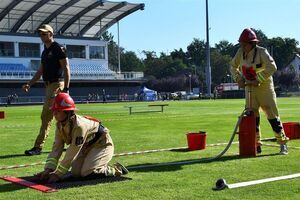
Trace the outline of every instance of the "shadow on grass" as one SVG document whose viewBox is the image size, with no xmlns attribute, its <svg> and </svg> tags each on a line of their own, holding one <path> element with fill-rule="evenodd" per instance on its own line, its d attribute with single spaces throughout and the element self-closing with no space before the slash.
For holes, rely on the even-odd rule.
<svg viewBox="0 0 300 200">
<path fill-rule="evenodd" d="M 181 149 L 175 149 L 169 150 L 172 152 L 187 152 L 191 151 L 187 148 L 183 148 Z"/>
<path fill-rule="evenodd" d="M 6 155 L 0 156 L 0 159 L 12 158 L 19 157 L 30 157 L 28 156 L 23 153 L 24 154 L 16 154 Z M 42 154 L 48 154 L 51 152 L 42 152 Z M 37 156 L 36 154 L 35 156 Z"/>
<path fill-rule="evenodd" d="M 19 157 L 24 157 L 27 155 L 23 154 L 13 154 L 11 155 L 6 155 L 0 156 L 0 159 L 12 158 Z"/>
<path fill-rule="evenodd" d="M 203 163 L 203 164 L 207 163 L 216 162 L 224 162 L 232 160 L 241 159 L 249 159 L 246 157 L 241 157 L 238 155 L 232 155 L 228 156 L 223 156 L 220 158 L 215 159 L 211 158 L 194 159 L 190 160 L 185 160 L 172 162 L 162 163 L 146 163 L 137 165 L 133 165 L 127 166 L 127 169 L 132 172 L 143 172 L 152 171 L 157 172 L 170 171 L 174 171 L 181 170 L 182 166 Z M 276 156 L 280 155 L 277 153 L 275 154 L 258 155 L 257 157 L 251 157 L 259 159 L 261 157 L 265 157 Z"/>
<path fill-rule="evenodd" d="M 0 156 L 0 159 L 12 158 L 17 157 L 28 157 L 28 155 L 25 155 L 25 153 L 21 154 L 16 154 L 6 155 Z M 52 152 L 50 151 L 42 151 L 41 155 L 42 154 L 48 154 Z M 37 156 L 39 155 L 35 155 L 33 156 Z M 66 149 L 63 150 L 66 151 Z"/>
<path fill-rule="evenodd" d="M 116 182 L 132 180 L 131 178 L 120 176 L 122 177 L 107 177 L 92 175 L 94 176 L 90 176 L 82 178 L 77 178 L 69 176 L 62 181 L 55 183 L 49 184 L 39 180 L 34 176 L 20 177 L 19 178 L 38 184 L 44 185 L 55 189 L 64 189 L 78 187 L 87 186 L 91 185 L 106 184 Z M 7 184 L 1 185 L 0 186 L 0 193 L 17 191 L 18 190 L 27 188 L 25 186 L 21 186 L 16 184 L 8 183 Z"/>
<path fill-rule="evenodd" d="M 19 190 L 24 189 L 26 188 L 22 186 L 9 183 L 1 185 L 0 186 L 0 193 L 9 192 L 13 192 Z"/>
</svg>

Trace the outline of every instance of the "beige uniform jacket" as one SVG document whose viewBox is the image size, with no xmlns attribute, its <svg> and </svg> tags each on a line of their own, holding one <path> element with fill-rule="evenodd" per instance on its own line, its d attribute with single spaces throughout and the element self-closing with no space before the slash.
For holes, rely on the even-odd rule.
<svg viewBox="0 0 300 200">
<path fill-rule="evenodd" d="M 249 55 L 244 55 L 243 51 L 241 48 L 239 49 L 234 57 L 231 62 L 231 72 L 235 81 L 239 81 L 240 79 L 245 78 L 242 72 L 242 67 L 248 68 L 252 67 L 255 70 L 256 74 L 256 79 L 263 85 L 268 85 L 272 84 L 273 85 L 272 75 L 277 69 L 276 65 L 273 59 L 265 48 L 258 46 L 255 47 L 257 48 L 253 48 L 248 54 Z"/>
<path fill-rule="evenodd" d="M 45 168 L 55 170 L 55 172 L 58 176 L 62 176 L 67 173 L 72 163 L 76 158 L 80 151 L 85 149 L 89 145 L 87 145 L 95 136 L 95 134 L 99 129 L 102 133 L 99 139 L 91 145 L 93 146 L 97 145 L 99 147 L 103 146 L 104 147 L 108 145 L 113 145 L 108 129 L 105 128 L 98 122 L 91 120 L 79 115 L 74 115 L 76 116 L 72 119 L 73 126 L 69 121 L 64 127 L 58 121 L 55 136 L 55 140 L 52 149 L 52 151 L 49 155 L 46 162 Z M 67 149 L 64 157 L 62 161 L 58 164 L 59 159 L 63 152 L 64 144 L 70 145 Z"/>
<path fill-rule="evenodd" d="M 274 89 L 273 80 L 272 76 L 277 69 L 275 62 L 266 49 L 259 46 L 255 46 L 246 56 L 241 47 L 237 52 L 231 62 L 231 72 L 235 81 L 246 80 L 258 80 L 259 82 L 258 86 L 245 87 L 246 107 L 252 109 L 257 117 L 259 117 L 259 109 L 261 108 L 266 114 L 268 119 L 273 119 L 279 117 L 276 101 L 276 94 Z"/>
</svg>

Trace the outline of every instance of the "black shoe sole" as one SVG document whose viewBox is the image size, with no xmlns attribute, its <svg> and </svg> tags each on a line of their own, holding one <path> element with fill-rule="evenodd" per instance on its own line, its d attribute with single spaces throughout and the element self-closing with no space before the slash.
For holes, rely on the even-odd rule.
<svg viewBox="0 0 300 200">
<path fill-rule="evenodd" d="M 129 172 L 126 168 L 126 167 L 119 163 L 116 163 L 116 165 L 120 166 L 122 171 L 122 175 L 125 175 L 129 173 Z"/>
</svg>

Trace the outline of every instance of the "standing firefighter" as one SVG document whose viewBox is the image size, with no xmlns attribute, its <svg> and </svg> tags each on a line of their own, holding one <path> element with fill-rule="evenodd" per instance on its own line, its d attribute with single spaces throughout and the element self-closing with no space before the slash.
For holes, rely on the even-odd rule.
<svg viewBox="0 0 300 200">
<path fill-rule="evenodd" d="M 264 111 L 273 130 L 278 144 L 280 144 L 280 154 L 284 155 L 288 154 L 287 143 L 288 139 L 285 134 L 280 120 L 276 103 L 276 94 L 275 94 L 272 76 L 277 69 L 274 59 L 271 57 L 266 49 L 257 45 L 259 41 L 254 31 L 249 28 L 245 28 L 241 34 L 239 39 L 240 47 L 231 62 L 231 72 L 235 81 L 237 82 L 241 88 L 245 88 L 246 102 L 246 107 L 249 108 L 249 103 L 248 92 L 251 88 L 251 106 L 256 118 L 256 127 L 257 149 L 257 153 L 261 153 L 261 145 L 260 120 L 259 107 Z"/>
<path fill-rule="evenodd" d="M 70 70 L 69 63 L 66 52 L 65 48 L 56 42 L 54 41 L 53 34 L 54 36 L 53 29 L 49 24 L 43 24 L 38 30 L 38 32 L 42 42 L 44 43 L 44 50 L 41 57 L 41 64 L 39 68 L 33 77 L 28 83 L 23 85 L 22 87 L 24 91 L 28 92 L 31 86 L 40 79 L 41 75 L 45 85 L 46 90 L 46 94 L 44 102 L 43 109 L 41 115 L 41 126 L 38 134 L 35 141 L 33 148 L 25 151 L 25 154 L 30 156 L 33 155 L 37 155 L 41 154 L 42 149 L 49 132 L 50 126 L 53 119 L 53 113 L 49 109 L 56 94 L 62 91 L 67 93 L 69 89 L 70 77 Z"/>
<path fill-rule="evenodd" d="M 57 121 L 57 125 L 54 144 L 53 143 L 52 151 L 48 156 L 45 166 L 44 171 L 37 174 L 40 179 L 51 183 L 59 181 L 68 171 L 71 166 L 71 172 L 73 177 L 85 177 L 94 174 L 102 176 L 118 176 L 129 173 L 128 171 L 124 166 L 119 163 L 117 163 L 112 167 L 107 164 L 112 159 L 114 151 L 114 146 L 108 130 L 97 119 L 90 117 L 85 117 L 75 114 L 76 107 L 72 98 L 66 93 L 60 93 L 55 97 L 52 109 L 54 116 Z M 61 157 L 65 144 L 69 145 L 62 161 L 58 163 L 60 157 Z"/>
</svg>

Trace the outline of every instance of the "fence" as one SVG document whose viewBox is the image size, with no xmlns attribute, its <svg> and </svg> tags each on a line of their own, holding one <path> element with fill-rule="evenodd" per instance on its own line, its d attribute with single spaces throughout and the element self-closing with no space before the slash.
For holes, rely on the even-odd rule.
<svg viewBox="0 0 300 200">
<path fill-rule="evenodd" d="M 107 95 L 104 101 L 103 96 L 72 96 L 72 97 L 76 103 L 96 103 L 111 102 L 122 102 L 133 101 L 137 101 L 136 97 L 133 95 L 125 95 L 121 94 L 123 95 Z M 0 97 L 0 106 L 20 105 L 38 105 L 43 104 L 45 98 L 44 96 L 40 96 L 22 97 L 11 96 L 9 97 Z"/>
</svg>

